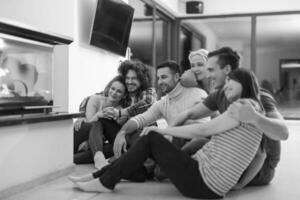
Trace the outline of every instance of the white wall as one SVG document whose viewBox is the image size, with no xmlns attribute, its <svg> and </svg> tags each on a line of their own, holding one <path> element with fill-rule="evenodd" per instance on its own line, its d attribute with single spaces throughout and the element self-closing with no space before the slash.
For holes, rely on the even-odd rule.
<svg viewBox="0 0 300 200">
<path fill-rule="evenodd" d="M 73 161 L 72 157 L 73 149 L 72 141 L 73 137 L 72 133 L 73 125 L 72 120 L 62 120 L 64 121 L 59 121 L 33 124 L 4 127 L 0 127 L 0 191 L 8 188 L 40 177 L 46 174 L 52 173 L 58 170 L 61 170 L 71 166 Z"/>
<path fill-rule="evenodd" d="M 0 0 L 0 20 L 5 19 L 16 22 L 21 24 L 25 24 L 29 26 L 47 33 L 53 33 L 64 36 L 73 37 L 74 30 L 73 25 L 74 25 L 73 21 L 74 15 L 73 11 L 74 9 L 74 0 Z"/>
<path fill-rule="evenodd" d="M 95 11 L 97 0 L 76 0 L 75 11 L 74 10 L 75 16 L 74 25 L 75 29 L 74 36 L 74 42 L 70 45 L 69 83 L 69 111 L 73 112 L 77 111 L 80 103 L 84 97 L 103 90 L 105 86 L 117 73 L 117 69 L 119 62 L 122 58 L 122 57 L 104 50 L 89 45 L 89 39 Z"/>
<path fill-rule="evenodd" d="M 175 13 L 179 10 L 180 10 L 181 3 L 180 5 L 179 1 L 180 3 L 180 0 L 176 0 L 179 2 L 177 2 L 173 0 L 153 0 L 157 3 L 163 6 L 167 6 L 173 14 L 174 11 Z"/>
<path fill-rule="evenodd" d="M 215 50 L 217 48 L 218 40 L 219 40 L 215 33 L 208 27 L 203 23 L 200 28 L 201 30 L 201 34 L 203 34 L 206 38 L 206 49 L 209 51 Z"/>
<path fill-rule="evenodd" d="M 55 106 L 59 106 L 58 108 L 54 108 L 54 111 L 67 112 L 69 107 L 69 99 L 68 92 L 70 87 L 69 82 L 69 49 L 68 45 L 58 45 L 54 47 L 53 53 L 53 57 L 52 78 L 52 95 L 53 101 Z"/>
<path fill-rule="evenodd" d="M 215 33 L 214 33 L 210 27 L 209 27 L 204 23 L 198 23 L 196 28 L 192 20 L 188 20 L 184 22 L 187 23 L 187 24 L 195 29 L 201 30 L 200 33 L 200 34 L 204 36 L 206 40 L 206 49 L 210 51 L 216 49 L 219 41 L 219 39 Z"/>
</svg>

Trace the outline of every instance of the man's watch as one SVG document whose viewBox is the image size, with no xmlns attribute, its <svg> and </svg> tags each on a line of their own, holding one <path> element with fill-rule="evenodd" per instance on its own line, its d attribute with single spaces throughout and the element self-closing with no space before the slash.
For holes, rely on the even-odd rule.
<svg viewBox="0 0 300 200">
<path fill-rule="evenodd" d="M 119 109 L 118 112 L 118 118 L 121 118 L 122 114 L 121 113 L 121 109 Z"/>
</svg>

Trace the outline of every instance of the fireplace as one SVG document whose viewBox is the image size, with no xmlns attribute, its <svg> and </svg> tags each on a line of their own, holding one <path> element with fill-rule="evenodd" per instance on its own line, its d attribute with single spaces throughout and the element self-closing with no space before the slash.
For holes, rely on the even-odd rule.
<svg viewBox="0 0 300 200">
<path fill-rule="evenodd" d="M 51 111 L 51 107 L 53 106 L 52 76 L 53 64 L 53 53 L 55 45 L 65 44 L 69 44 L 73 41 L 59 37 L 32 30 L 26 29 L 12 25 L 0 22 L 0 116 L 7 115 L 34 113 L 47 112 Z"/>
</svg>

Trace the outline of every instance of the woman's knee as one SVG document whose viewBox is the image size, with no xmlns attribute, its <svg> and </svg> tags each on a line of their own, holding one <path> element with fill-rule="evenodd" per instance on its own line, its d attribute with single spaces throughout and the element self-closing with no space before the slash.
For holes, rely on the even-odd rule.
<svg viewBox="0 0 300 200">
<path fill-rule="evenodd" d="M 166 142 L 169 142 L 164 136 L 154 131 L 150 131 L 152 132 L 149 132 L 147 136 L 149 141 L 150 142 L 152 146 L 158 146 L 165 145 Z"/>
<path fill-rule="evenodd" d="M 92 122 L 91 125 L 92 129 L 95 128 L 101 127 L 102 129 L 102 122 L 100 121 L 94 121 L 96 122 Z"/>
<path fill-rule="evenodd" d="M 97 121 L 98 122 L 94 122 L 91 124 L 91 128 L 89 132 L 89 138 L 94 137 L 99 137 L 97 136 L 102 135 L 102 132 L 103 128 L 102 123 Z"/>
<path fill-rule="evenodd" d="M 154 131 L 150 131 L 147 136 L 148 137 L 150 141 L 156 141 L 164 137 L 160 134 Z"/>
</svg>

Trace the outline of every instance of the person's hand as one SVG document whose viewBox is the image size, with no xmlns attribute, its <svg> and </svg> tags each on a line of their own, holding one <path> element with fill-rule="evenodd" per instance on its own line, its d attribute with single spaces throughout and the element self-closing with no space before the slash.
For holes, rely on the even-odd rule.
<svg viewBox="0 0 300 200">
<path fill-rule="evenodd" d="M 181 75 L 180 82 L 183 86 L 188 87 L 197 87 L 198 85 L 196 77 L 194 72 L 190 69 L 188 70 L 187 70 Z"/>
<path fill-rule="evenodd" d="M 161 129 L 160 129 L 156 126 L 148 126 L 150 127 L 145 127 L 141 133 L 140 136 L 148 135 L 149 132 L 154 131 L 161 134 Z"/>
<path fill-rule="evenodd" d="M 78 151 L 86 151 L 90 148 L 89 147 L 88 141 L 85 141 L 81 143 L 78 148 Z"/>
<path fill-rule="evenodd" d="M 235 191 L 243 189 L 243 186 L 240 184 L 238 183 L 234 186 L 233 186 L 231 190 Z"/>
<path fill-rule="evenodd" d="M 117 159 L 115 158 L 117 157 L 113 156 L 107 159 L 108 163 L 112 163 Z"/>
<path fill-rule="evenodd" d="M 100 109 L 96 114 L 97 119 L 102 118 L 106 118 L 102 111 Z"/>
<path fill-rule="evenodd" d="M 114 143 L 113 149 L 115 157 L 118 158 L 122 155 L 122 149 L 125 152 L 128 150 L 126 149 L 127 143 L 125 138 L 125 134 L 119 132 L 116 137 Z"/>
<path fill-rule="evenodd" d="M 118 118 L 119 114 L 119 113 L 118 109 L 117 109 L 113 107 L 108 107 L 106 108 L 105 108 L 102 110 L 103 114 L 104 117 L 107 118 L 116 120 Z"/>
<path fill-rule="evenodd" d="M 80 118 L 76 120 L 74 124 L 74 129 L 75 131 L 79 131 L 79 129 L 80 129 L 83 122 L 85 121 L 84 118 Z"/>
<path fill-rule="evenodd" d="M 160 165 L 156 165 L 154 169 L 154 179 L 156 179 L 158 181 L 162 181 L 168 178 L 164 172 L 165 171 L 161 171 L 163 170 L 158 166 Z"/>
<path fill-rule="evenodd" d="M 228 109 L 228 112 L 229 116 L 239 121 L 246 123 L 254 123 L 254 121 L 257 115 L 257 111 L 255 109 L 254 105 L 250 99 L 239 99 L 231 104 Z"/>
</svg>

